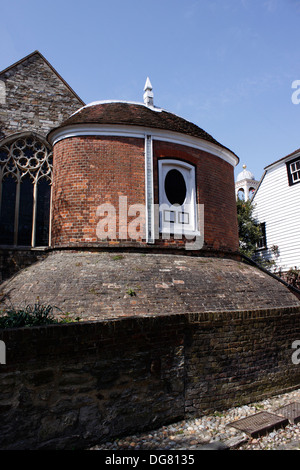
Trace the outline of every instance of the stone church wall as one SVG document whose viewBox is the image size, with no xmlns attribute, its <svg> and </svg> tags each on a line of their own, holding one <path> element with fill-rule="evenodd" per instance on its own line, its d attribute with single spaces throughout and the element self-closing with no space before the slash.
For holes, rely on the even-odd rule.
<svg viewBox="0 0 300 470">
<path fill-rule="evenodd" d="M 292 362 L 292 343 L 300 338 L 300 307 L 252 311 L 241 311 L 146 317 L 124 318 L 110 322 L 80 323 L 21 329 L 1 330 L 0 339 L 6 344 L 6 364 L 0 364 L 0 449 L 77 449 L 108 441 L 124 434 L 129 435 L 143 430 L 157 428 L 164 424 L 246 404 L 299 386 L 300 366 Z"/>
<path fill-rule="evenodd" d="M 38 261 L 45 258 L 48 254 L 48 250 L 44 249 L 22 249 L 20 248 L 16 249 L 12 248 L 0 249 L 0 283 L 5 280 L 9 278 L 21 270 L 26 268 Z"/>
<path fill-rule="evenodd" d="M 85 104 L 39 52 L 35 52 L 0 72 L 0 215 L 1 252 L 0 257 L 0 280 L 15 272 L 15 267 L 26 265 L 23 261 L 35 258 L 37 254 L 22 250 L 18 253 L 10 251 L 3 255 L 3 249 L 17 245 L 49 245 L 47 216 L 50 206 L 50 186 L 52 178 L 52 162 L 51 147 L 45 139 L 49 131 Z M 43 215 L 37 215 L 39 205 L 44 208 Z M 31 178 L 32 187 L 28 186 L 28 178 Z M 30 214 L 23 215 L 32 209 L 30 221 Z M 49 187 L 45 191 L 45 180 Z M 27 141 L 19 138 L 27 136 Z M 44 165 L 42 161 L 47 157 Z M 29 209 L 31 203 L 33 208 Z"/>
<path fill-rule="evenodd" d="M 31 131 L 45 137 L 52 127 L 58 126 L 65 119 L 84 104 L 81 100 L 55 72 L 39 52 L 35 52 L 22 60 L 17 64 L 6 69 L 0 73 L 0 146 L 1 140 L 13 134 L 26 131 Z"/>
</svg>

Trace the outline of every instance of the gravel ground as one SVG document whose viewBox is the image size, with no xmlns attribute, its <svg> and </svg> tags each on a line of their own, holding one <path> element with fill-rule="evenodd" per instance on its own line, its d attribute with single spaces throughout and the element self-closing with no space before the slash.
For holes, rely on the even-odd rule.
<svg viewBox="0 0 300 470">
<path fill-rule="evenodd" d="M 295 425 L 290 424 L 283 428 L 271 432 L 258 438 L 252 438 L 228 425 L 235 421 L 262 411 L 267 411 L 273 413 L 280 407 L 296 402 L 300 402 L 300 389 L 248 405 L 234 408 L 195 419 L 184 420 L 149 432 L 124 437 L 92 447 L 91 450 L 216 450 L 234 449 L 239 450 L 300 450 L 300 423 Z"/>
</svg>

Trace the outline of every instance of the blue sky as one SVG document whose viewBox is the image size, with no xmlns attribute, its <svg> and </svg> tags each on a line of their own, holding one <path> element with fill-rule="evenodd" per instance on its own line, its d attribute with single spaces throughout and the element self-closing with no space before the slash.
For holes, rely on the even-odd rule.
<svg viewBox="0 0 300 470">
<path fill-rule="evenodd" d="M 195 123 L 237 154 L 241 158 L 235 174 L 242 170 L 244 162 L 259 180 L 265 166 L 299 148 L 300 144 L 300 104 L 292 103 L 292 83 L 300 78 L 299 28 L 300 14 L 300 0 L 85 0 L 54 0 L 47 2 L 32 0 L 0 0 L 1 22 L 0 71 L 38 49 L 85 102 L 109 99 L 142 101 L 145 81 L 148 75 L 153 85 L 154 104 Z"/>
</svg>

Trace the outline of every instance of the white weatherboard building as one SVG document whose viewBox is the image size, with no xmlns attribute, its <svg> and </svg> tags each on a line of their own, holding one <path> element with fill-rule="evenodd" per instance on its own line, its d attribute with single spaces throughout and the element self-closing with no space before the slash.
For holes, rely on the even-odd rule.
<svg viewBox="0 0 300 470">
<path fill-rule="evenodd" d="M 262 225 L 263 236 L 260 243 L 260 248 L 262 255 L 266 258 L 276 261 L 277 269 L 281 269 L 283 273 L 294 267 L 300 268 L 300 149 L 267 166 L 258 187 L 253 196 L 252 201 L 255 207 L 253 214 Z"/>
</svg>

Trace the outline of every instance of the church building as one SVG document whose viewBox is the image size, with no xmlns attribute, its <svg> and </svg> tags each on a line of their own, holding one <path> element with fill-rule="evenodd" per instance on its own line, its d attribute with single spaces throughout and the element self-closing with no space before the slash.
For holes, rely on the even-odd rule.
<svg viewBox="0 0 300 470">
<path fill-rule="evenodd" d="M 51 189 L 53 177 L 53 169 L 52 148 L 46 138 L 48 132 L 84 104 L 78 96 L 49 63 L 40 52 L 36 51 L 0 72 L 0 227 L 0 246 L 23 246 L 30 247 L 49 246 L 50 234 L 50 225 Z"/>
</svg>

